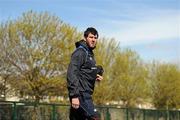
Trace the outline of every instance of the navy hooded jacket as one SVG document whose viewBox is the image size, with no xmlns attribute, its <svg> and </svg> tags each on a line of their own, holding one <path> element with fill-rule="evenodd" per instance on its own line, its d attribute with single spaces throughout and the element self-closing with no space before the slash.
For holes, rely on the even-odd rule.
<svg viewBox="0 0 180 120">
<path fill-rule="evenodd" d="M 69 97 L 72 98 L 78 97 L 79 96 L 84 92 L 91 94 L 93 93 L 94 89 L 95 82 L 97 73 L 96 60 L 95 62 L 94 55 L 92 49 L 89 48 L 84 40 L 80 40 L 82 41 L 76 42 L 76 49 L 72 54 L 70 63 L 68 67 L 67 74 L 67 85 L 69 93 Z"/>
</svg>

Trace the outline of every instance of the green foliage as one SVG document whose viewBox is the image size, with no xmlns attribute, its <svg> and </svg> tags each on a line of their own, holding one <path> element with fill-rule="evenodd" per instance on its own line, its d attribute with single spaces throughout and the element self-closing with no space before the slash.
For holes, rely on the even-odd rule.
<svg viewBox="0 0 180 120">
<path fill-rule="evenodd" d="M 165 109 L 174 108 L 179 108 L 180 106 L 180 71 L 177 66 L 170 64 L 160 64 L 154 63 L 152 66 L 150 74 L 151 82 L 151 90 L 153 102 L 155 106 L 155 107 L 160 108 L 167 108 Z"/>
<path fill-rule="evenodd" d="M 131 51 L 132 50 L 127 50 L 127 51 L 117 54 L 116 58 L 116 62 L 113 67 L 113 75 L 111 76 L 114 76 L 113 80 L 115 80 L 114 84 L 112 84 L 112 88 L 116 88 L 114 89 L 117 90 L 112 93 L 115 100 L 119 100 L 123 101 L 125 106 L 128 107 L 132 107 L 136 105 L 136 103 L 140 102 L 142 99 L 146 97 L 147 93 L 147 85 L 146 83 L 147 73 L 143 65 L 141 64 L 139 59 L 136 53 Z"/>
<path fill-rule="evenodd" d="M 145 67 L 141 62 L 139 56 L 134 52 L 128 49 L 124 51 L 121 51 L 118 44 L 113 40 L 114 39 L 110 40 L 103 39 L 99 41 L 96 52 L 97 52 L 96 56 L 97 62 L 98 64 L 102 64 L 105 70 L 105 72 L 103 76 L 104 80 L 97 85 L 94 97 L 97 104 L 105 104 L 106 102 L 115 101 L 123 101 L 123 105 L 127 107 L 132 107 L 136 105 L 137 103 L 141 103 L 143 99 L 147 97 L 148 93 L 148 90 L 146 81 L 148 73 Z"/>
<path fill-rule="evenodd" d="M 97 82 L 94 95 L 94 99 L 97 105 L 98 104 L 104 104 L 109 101 L 112 95 L 110 92 L 113 89 L 109 87 L 112 82 L 111 80 L 112 75 L 111 74 L 113 70 L 114 72 L 113 68 L 112 70 L 113 62 L 115 62 L 115 60 L 114 58 L 117 51 L 118 53 L 119 47 L 119 46 L 114 39 L 110 39 L 110 40 L 103 38 L 98 41 L 98 44 L 95 51 L 95 56 L 97 63 L 98 64 L 103 66 L 104 72 L 103 77 L 103 81 L 99 82 Z"/>
<path fill-rule="evenodd" d="M 28 95 L 34 97 L 38 101 L 44 97 L 42 96 L 55 95 L 66 95 L 66 90 L 65 92 L 66 86 L 65 75 L 69 57 L 70 56 L 69 51 L 72 51 L 73 47 L 72 48 L 73 39 L 78 39 L 81 34 L 77 32 L 75 28 L 71 27 L 67 24 L 63 23 L 58 17 L 49 15 L 48 13 L 37 13 L 30 11 L 23 14 L 20 18 L 15 21 L 9 21 L 5 24 L 2 24 L 0 30 L 1 48 L 3 51 L 2 57 L 4 60 L 3 62 L 10 66 L 4 66 L 11 69 L 11 84 L 20 94 L 22 98 Z"/>
</svg>

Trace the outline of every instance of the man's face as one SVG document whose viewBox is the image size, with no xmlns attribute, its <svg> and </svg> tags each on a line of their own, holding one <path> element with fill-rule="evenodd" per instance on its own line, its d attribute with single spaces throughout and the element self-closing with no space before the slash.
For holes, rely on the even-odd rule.
<svg viewBox="0 0 180 120">
<path fill-rule="evenodd" d="M 86 40 L 87 45 L 91 48 L 95 48 L 97 41 L 97 35 L 94 35 L 90 33 L 87 37 Z"/>
</svg>

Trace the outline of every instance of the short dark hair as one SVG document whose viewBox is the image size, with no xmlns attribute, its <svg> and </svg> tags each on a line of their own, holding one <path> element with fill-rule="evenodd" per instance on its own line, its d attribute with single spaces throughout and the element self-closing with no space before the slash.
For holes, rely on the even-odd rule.
<svg viewBox="0 0 180 120">
<path fill-rule="evenodd" d="M 95 28 L 91 27 L 89 27 L 85 30 L 87 31 L 84 31 L 84 37 L 87 38 L 90 33 L 94 35 L 97 35 L 97 39 L 99 37 L 98 32 Z"/>
</svg>

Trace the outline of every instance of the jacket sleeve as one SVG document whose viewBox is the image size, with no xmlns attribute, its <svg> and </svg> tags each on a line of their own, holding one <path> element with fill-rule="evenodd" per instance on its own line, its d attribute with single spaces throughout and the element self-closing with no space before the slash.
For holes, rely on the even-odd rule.
<svg viewBox="0 0 180 120">
<path fill-rule="evenodd" d="M 68 67 L 67 74 L 67 85 L 69 93 L 69 96 L 72 98 L 78 97 L 79 95 L 79 89 L 80 75 L 79 75 L 81 67 L 83 64 L 85 60 L 86 56 L 86 52 L 82 49 L 76 49 L 78 50 L 74 50 L 76 51 L 72 54 L 70 63 Z"/>
</svg>

